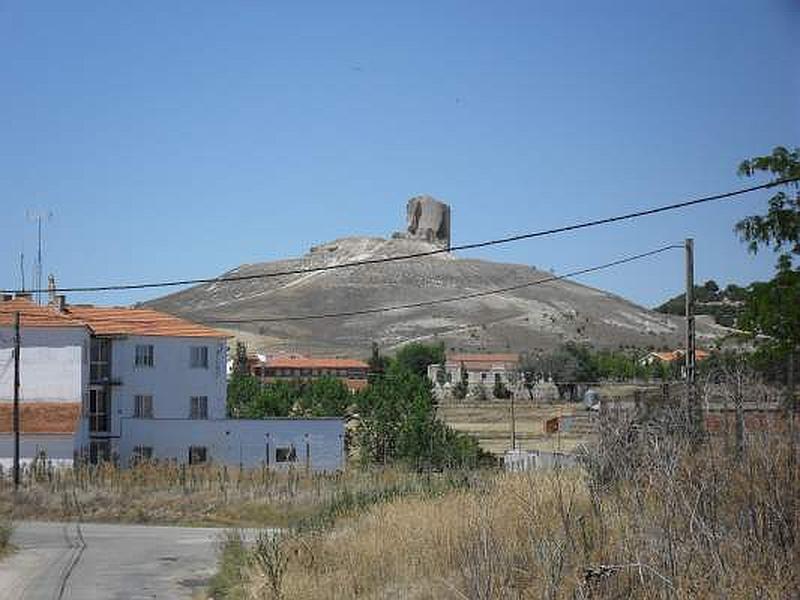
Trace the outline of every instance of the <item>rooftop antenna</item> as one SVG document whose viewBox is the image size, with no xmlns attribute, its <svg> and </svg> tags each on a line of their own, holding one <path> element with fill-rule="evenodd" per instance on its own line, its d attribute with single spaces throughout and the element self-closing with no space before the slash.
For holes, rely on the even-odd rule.
<svg viewBox="0 0 800 600">
<path fill-rule="evenodd" d="M 25 290 L 25 280 L 24 257 L 24 250 L 20 254 L 20 260 L 19 264 L 21 281 L 21 291 L 24 292 Z"/>
<path fill-rule="evenodd" d="M 54 214 L 51 210 L 29 210 L 25 212 L 29 221 L 34 221 L 37 223 L 38 239 L 38 246 L 35 272 L 36 282 L 36 300 L 41 305 L 43 284 L 42 281 L 43 272 L 42 249 L 42 225 L 43 221 L 50 220 Z"/>
</svg>

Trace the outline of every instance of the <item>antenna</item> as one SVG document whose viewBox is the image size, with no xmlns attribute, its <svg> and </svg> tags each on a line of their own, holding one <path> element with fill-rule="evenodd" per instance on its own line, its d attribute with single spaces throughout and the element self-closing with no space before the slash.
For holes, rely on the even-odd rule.
<svg viewBox="0 0 800 600">
<path fill-rule="evenodd" d="M 25 290 L 25 280 L 24 257 L 24 251 L 20 253 L 20 260 L 19 264 L 21 281 L 21 291 L 24 292 Z"/>
<path fill-rule="evenodd" d="M 43 271 L 42 248 L 42 225 L 43 221 L 50 220 L 53 216 L 52 210 L 27 210 L 26 215 L 29 221 L 36 221 L 38 234 L 38 246 L 36 266 L 35 270 L 36 284 L 36 298 L 37 303 L 41 304 L 42 294 L 42 279 Z"/>
</svg>

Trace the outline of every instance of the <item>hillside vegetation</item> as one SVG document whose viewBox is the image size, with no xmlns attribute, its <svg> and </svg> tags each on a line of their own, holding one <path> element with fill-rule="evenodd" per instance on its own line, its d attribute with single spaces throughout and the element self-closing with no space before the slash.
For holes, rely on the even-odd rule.
<svg viewBox="0 0 800 600">
<path fill-rule="evenodd" d="M 730 284 L 723 289 L 714 280 L 708 280 L 703 285 L 694 287 L 695 305 L 695 314 L 712 316 L 717 324 L 727 327 L 736 327 L 739 319 L 743 312 L 748 292 L 747 288 L 738 286 L 734 284 Z M 674 315 L 683 315 L 685 311 L 685 292 L 672 298 L 656 308 L 657 312 Z"/>
</svg>

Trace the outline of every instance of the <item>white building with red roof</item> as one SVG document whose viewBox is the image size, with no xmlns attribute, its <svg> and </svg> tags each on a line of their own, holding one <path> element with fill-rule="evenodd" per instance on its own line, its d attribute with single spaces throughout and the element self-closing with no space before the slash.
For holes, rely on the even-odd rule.
<svg viewBox="0 0 800 600">
<path fill-rule="evenodd" d="M 4 297 L 0 303 L 0 463 L 5 465 L 13 454 L 11 410 L 14 374 L 14 318 L 19 313 L 22 345 L 20 355 L 22 456 L 28 460 L 41 455 L 53 461 L 70 462 L 76 457 L 92 463 L 109 460 L 124 466 L 142 458 L 194 463 L 212 460 L 249 466 L 299 462 L 310 468 L 332 470 L 341 468 L 343 456 L 343 424 L 340 419 L 275 419 L 260 421 L 231 420 L 226 417 L 227 372 L 227 333 L 150 309 L 72 305 L 54 301 L 48 306 L 37 305 L 26 296 Z"/>
</svg>

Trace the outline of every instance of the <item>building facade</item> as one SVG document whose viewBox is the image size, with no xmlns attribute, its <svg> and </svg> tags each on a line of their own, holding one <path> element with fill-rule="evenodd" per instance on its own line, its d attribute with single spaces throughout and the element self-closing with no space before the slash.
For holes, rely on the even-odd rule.
<svg viewBox="0 0 800 600">
<path fill-rule="evenodd" d="M 13 389 L 13 315 L 21 314 L 21 426 L 23 457 L 27 460 L 40 457 L 67 463 L 76 458 L 91 463 L 110 461 L 125 466 L 142 459 L 173 460 L 192 463 L 215 461 L 252 466 L 265 463 L 277 466 L 301 463 L 311 469 L 342 469 L 344 425 L 341 419 L 312 419 L 245 421 L 226 419 L 227 373 L 227 334 L 150 309 L 97 307 L 85 305 L 69 306 L 62 302 L 42 307 L 21 296 L 0 302 L 0 462 L 13 455 L 10 412 Z"/>
<path fill-rule="evenodd" d="M 277 381 L 308 381 L 325 376 L 335 377 L 344 383 L 352 393 L 362 389 L 368 384 L 369 366 L 366 362 L 354 359 L 311 357 L 294 354 L 269 356 L 259 355 L 251 358 L 248 365 L 251 373 L 265 383 L 269 383 Z"/>
<path fill-rule="evenodd" d="M 519 357 L 515 354 L 477 354 L 455 353 L 447 355 L 445 363 L 429 365 L 427 373 L 428 377 L 435 387 L 444 393 L 448 393 L 454 386 L 463 381 L 467 383 L 469 394 L 474 396 L 477 392 L 487 397 L 492 397 L 496 385 L 501 384 L 511 394 L 519 394 L 521 386 L 518 380 Z"/>
</svg>

